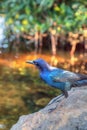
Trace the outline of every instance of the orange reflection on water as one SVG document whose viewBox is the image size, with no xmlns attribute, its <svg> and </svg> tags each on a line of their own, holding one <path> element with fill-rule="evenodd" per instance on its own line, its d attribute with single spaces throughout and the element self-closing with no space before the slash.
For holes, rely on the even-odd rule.
<svg viewBox="0 0 87 130">
<path fill-rule="evenodd" d="M 33 54 L 22 54 L 18 56 L 14 56 L 6 55 L 5 56 L 0 58 L 0 65 L 5 65 L 10 67 L 11 68 L 19 68 L 32 67 L 30 66 L 34 67 L 30 64 L 27 64 L 26 61 L 29 60 L 34 60 L 38 58 L 41 58 L 48 62 L 49 62 L 49 64 L 56 66 L 58 66 L 56 65 L 60 62 L 64 62 L 65 59 L 61 57 L 57 56 L 53 56 L 46 54 L 48 55 L 42 55 L 40 54 L 36 55 L 32 53 Z"/>
<path fill-rule="evenodd" d="M 70 58 L 69 54 L 68 56 L 61 56 L 57 55 L 55 56 L 48 54 L 39 54 L 37 55 L 33 53 L 28 53 L 26 54 L 21 54 L 17 56 L 11 55 L 7 55 L 7 54 L 3 56 L 0 56 L 0 65 L 2 65 L 9 66 L 9 67 L 14 69 L 16 68 L 20 69 L 18 68 L 22 69 L 20 68 L 30 67 L 34 67 L 33 65 L 29 64 L 26 63 L 27 60 L 34 60 L 38 58 L 42 58 L 43 59 L 51 65 L 54 66 L 58 66 L 61 62 L 63 66 L 64 64 L 66 69 L 67 68 L 68 68 L 69 63 L 70 65 L 74 65 L 78 63 L 80 63 L 80 59 L 83 59 L 84 61 L 83 57 L 81 58 L 82 57 L 78 57 L 80 58 L 73 56 Z"/>
</svg>

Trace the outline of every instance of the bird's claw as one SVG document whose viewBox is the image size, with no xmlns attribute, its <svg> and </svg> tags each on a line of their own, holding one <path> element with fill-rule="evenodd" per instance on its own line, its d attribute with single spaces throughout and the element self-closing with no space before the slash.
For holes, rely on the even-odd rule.
<svg viewBox="0 0 87 130">
<path fill-rule="evenodd" d="M 54 98 L 49 102 L 47 106 L 48 106 L 54 103 L 59 102 L 61 101 L 61 97 L 63 97 L 63 94 L 60 95 Z"/>
</svg>

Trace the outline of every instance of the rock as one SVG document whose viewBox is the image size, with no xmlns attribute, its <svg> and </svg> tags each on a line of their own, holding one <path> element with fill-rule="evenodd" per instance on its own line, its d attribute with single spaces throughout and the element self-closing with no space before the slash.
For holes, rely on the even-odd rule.
<svg viewBox="0 0 87 130">
<path fill-rule="evenodd" d="M 85 87 L 83 88 L 78 88 L 74 89 L 69 92 L 69 97 L 67 98 L 61 97 L 61 100 L 58 102 L 55 101 L 55 102 L 47 106 L 39 111 L 32 114 L 26 115 L 20 117 L 19 120 L 10 130 L 87 130 L 87 88 Z"/>
</svg>

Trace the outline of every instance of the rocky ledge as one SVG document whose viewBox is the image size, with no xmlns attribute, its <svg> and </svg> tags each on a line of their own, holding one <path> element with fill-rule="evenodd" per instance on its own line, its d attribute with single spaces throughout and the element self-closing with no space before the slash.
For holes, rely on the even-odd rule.
<svg viewBox="0 0 87 130">
<path fill-rule="evenodd" d="M 78 88 L 74 89 L 69 92 L 69 97 L 67 98 L 61 97 L 59 101 L 57 103 L 55 100 L 55 102 L 51 104 L 51 103 L 44 108 L 40 110 L 39 111 L 32 114 L 26 115 L 20 117 L 18 122 L 14 125 L 12 127 L 10 130 L 87 130 L 87 87 L 82 87 L 84 88 Z"/>
</svg>

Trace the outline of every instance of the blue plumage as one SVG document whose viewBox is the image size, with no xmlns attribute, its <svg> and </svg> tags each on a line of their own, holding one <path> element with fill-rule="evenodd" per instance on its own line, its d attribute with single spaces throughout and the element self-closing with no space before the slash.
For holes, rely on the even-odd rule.
<svg viewBox="0 0 87 130">
<path fill-rule="evenodd" d="M 67 91 L 71 89 L 73 87 L 80 87 L 86 85 L 87 85 L 87 75 L 84 75 L 75 73 L 68 71 L 58 68 L 50 66 L 49 64 L 42 59 L 38 59 L 31 61 L 27 61 L 27 63 L 34 64 L 40 71 L 40 76 L 42 80 L 46 82 L 49 86 L 51 86 L 55 88 L 57 88 L 61 90 L 65 96 L 66 97 L 68 97 L 68 93 Z"/>
</svg>

